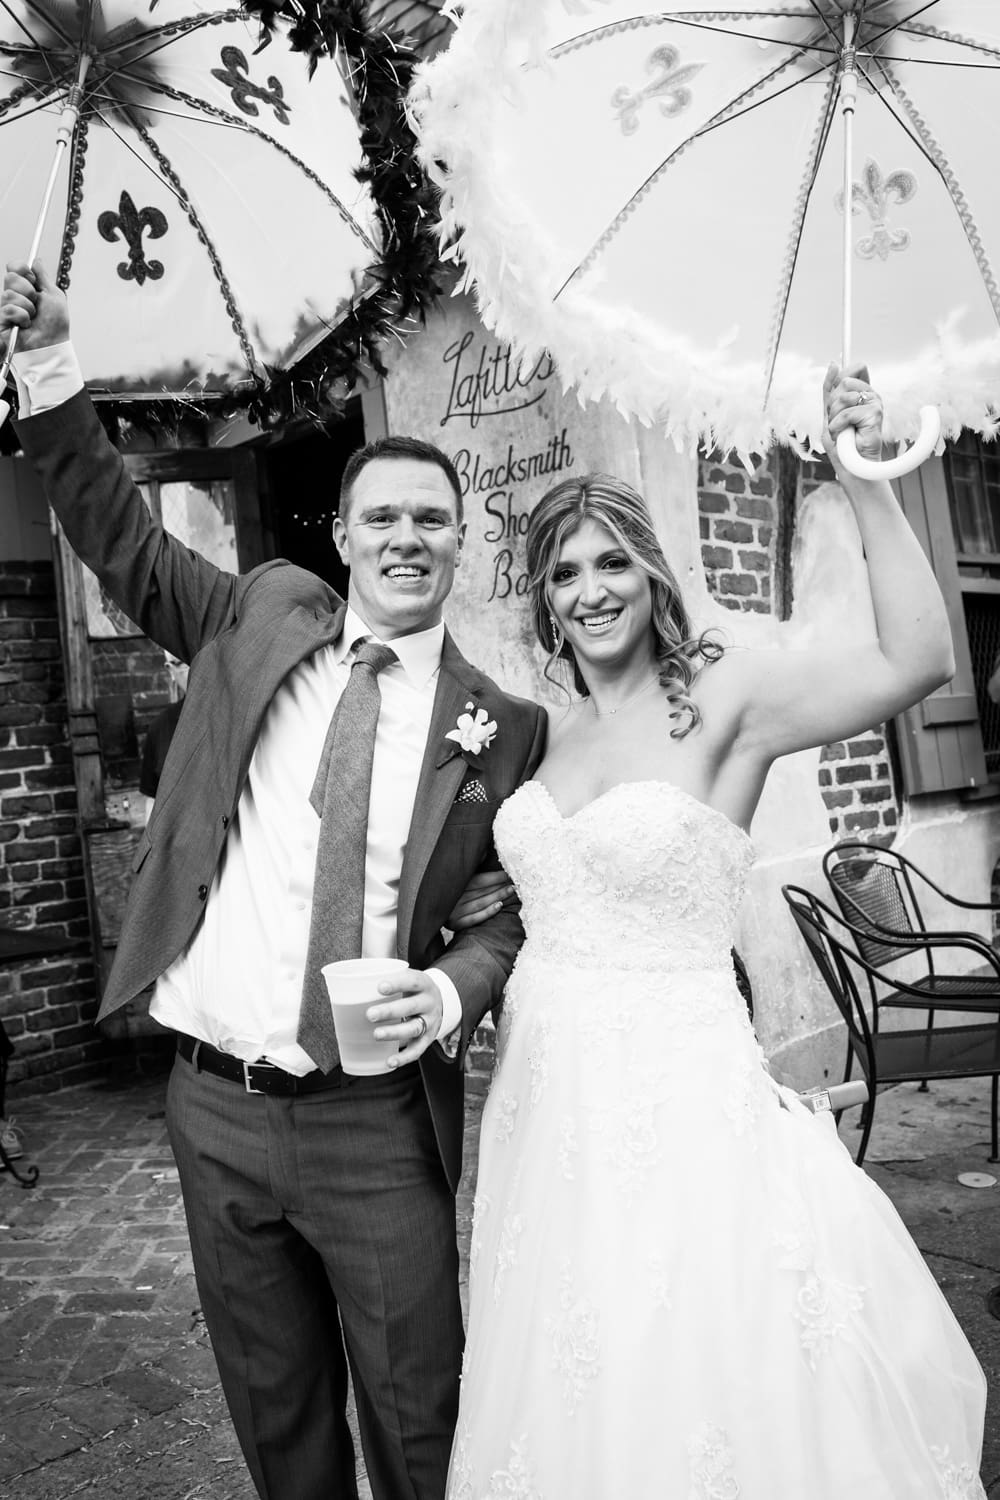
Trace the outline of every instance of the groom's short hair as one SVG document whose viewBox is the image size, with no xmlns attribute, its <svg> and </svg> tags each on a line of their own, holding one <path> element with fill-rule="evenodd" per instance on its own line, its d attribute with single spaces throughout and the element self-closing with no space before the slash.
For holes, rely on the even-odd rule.
<svg viewBox="0 0 1000 1500">
<path fill-rule="evenodd" d="M 349 457 L 341 479 L 338 510 L 343 520 L 349 507 L 351 489 L 363 469 L 374 460 L 410 459 L 434 464 L 444 472 L 455 495 L 458 524 L 462 523 L 464 510 L 461 484 L 456 468 L 446 453 L 431 442 L 407 435 L 391 435 L 375 439 L 356 451 Z"/>
</svg>

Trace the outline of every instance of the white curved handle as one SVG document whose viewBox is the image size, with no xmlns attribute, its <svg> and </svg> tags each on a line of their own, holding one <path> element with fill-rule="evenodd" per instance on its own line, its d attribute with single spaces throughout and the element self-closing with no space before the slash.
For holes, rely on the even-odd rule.
<svg viewBox="0 0 1000 1500">
<path fill-rule="evenodd" d="M 939 439 L 941 428 L 940 412 L 936 407 L 927 405 L 920 409 L 921 428 L 917 438 L 909 449 L 899 452 L 895 458 L 883 461 L 864 458 L 857 451 L 854 427 L 845 428 L 838 436 L 836 442 L 838 457 L 845 468 L 856 477 L 873 480 L 897 478 L 916 469 L 931 455 Z"/>
</svg>

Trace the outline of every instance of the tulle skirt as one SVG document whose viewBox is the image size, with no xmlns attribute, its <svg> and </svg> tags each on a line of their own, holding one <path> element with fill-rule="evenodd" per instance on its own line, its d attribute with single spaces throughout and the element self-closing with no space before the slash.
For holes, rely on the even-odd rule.
<svg viewBox="0 0 1000 1500">
<path fill-rule="evenodd" d="M 770 1078 L 729 970 L 663 974 L 582 968 L 532 953 L 528 944 L 512 978 L 498 1041 L 498 1065 L 483 1116 L 471 1263 L 470 1326 L 448 1500 L 865 1500 L 983 1500 L 979 1469 L 986 1393 L 984 1376 L 953 1314 L 889 1200 L 852 1161 L 827 1118 L 815 1117 Z M 664 986 L 673 989 L 669 1013 L 689 1020 L 664 1029 Z"/>
</svg>

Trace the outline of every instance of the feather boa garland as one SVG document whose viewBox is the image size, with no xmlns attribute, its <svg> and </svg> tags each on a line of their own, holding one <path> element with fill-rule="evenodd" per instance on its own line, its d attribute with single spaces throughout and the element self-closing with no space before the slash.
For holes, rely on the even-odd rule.
<svg viewBox="0 0 1000 1500">
<path fill-rule="evenodd" d="M 565 390 L 574 387 L 581 402 L 609 397 L 623 414 L 661 428 L 679 448 L 735 451 L 746 461 L 778 440 L 805 456 L 821 447 L 823 366 L 801 357 L 780 358 L 765 409 L 760 371 L 735 364 L 723 349 L 696 348 L 629 310 L 602 302 L 599 290 L 589 292 L 585 276 L 553 300 L 543 288 L 562 283 L 556 252 L 543 227 L 528 214 L 512 174 L 504 170 L 502 115 L 517 105 L 526 71 L 551 67 L 547 54 L 553 6 L 548 0 L 465 0 L 459 25 L 446 51 L 417 70 L 408 105 L 420 133 L 420 159 L 441 193 L 441 255 L 465 268 L 457 290 L 472 292 L 484 324 L 530 365 L 545 349 L 554 357 Z M 919 426 L 919 408 L 928 401 L 939 406 L 945 438 L 968 426 L 990 439 L 1000 427 L 1000 402 L 987 396 L 1000 390 L 1000 337 L 963 342 L 957 328 L 943 327 L 920 359 L 898 368 L 879 368 L 879 388 L 896 423 L 891 438 L 913 438 Z M 565 11 L 586 15 L 599 10 L 598 0 L 561 0 Z"/>
<path fill-rule="evenodd" d="M 389 338 L 402 339 L 405 325 L 415 326 L 440 294 L 440 261 L 436 243 L 437 197 L 416 156 L 416 140 L 405 111 L 405 99 L 418 58 L 390 29 L 370 22 L 364 0 L 243 0 L 242 12 L 260 23 L 260 51 L 270 44 L 278 25 L 292 50 L 306 55 L 311 77 L 321 57 L 340 54 L 355 95 L 363 160 L 355 175 L 369 188 L 381 231 L 382 253 L 368 269 L 369 288 L 332 332 L 289 369 L 268 368 L 266 380 L 247 381 L 226 394 L 187 401 L 154 400 L 102 401 L 99 408 L 106 425 L 115 430 L 118 424 L 175 431 L 190 418 L 225 418 L 241 412 L 262 429 L 272 428 L 300 415 L 321 422 L 342 410 L 344 390 L 351 391 L 365 366 L 384 376 L 382 349 Z"/>
</svg>

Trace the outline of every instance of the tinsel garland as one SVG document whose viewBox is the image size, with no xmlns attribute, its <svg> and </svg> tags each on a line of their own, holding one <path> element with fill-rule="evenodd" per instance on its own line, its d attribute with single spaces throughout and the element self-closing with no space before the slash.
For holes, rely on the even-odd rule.
<svg viewBox="0 0 1000 1500">
<path fill-rule="evenodd" d="M 338 389 L 352 389 L 365 365 L 384 376 L 383 345 L 408 323 L 421 322 L 440 291 L 436 229 L 437 196 L 415 155 L 417 143 L 403 105 L 419 59 L 388 27 L 372 25 L 364 0 L 243 0 L 243 11 L 259 20 L 263 47 L 269 44 L 279 21 L 291 49 L 307 56 L 311 75 L 323 55 L 341 54 L 356 98 L 364 162 L 355 175 L 369 188 L 382 233 L 381 257 L 368 269 L 372 287 L 324 341 L 289 370 L 269 370 L 267 383 L 253 390 L 248 399 L 226 400 L 210 409 L 222 415 L 244 408 L 251 421 L 269 428 L 302 413 L 321 419 L 339 409 Z"/>
</svg>

